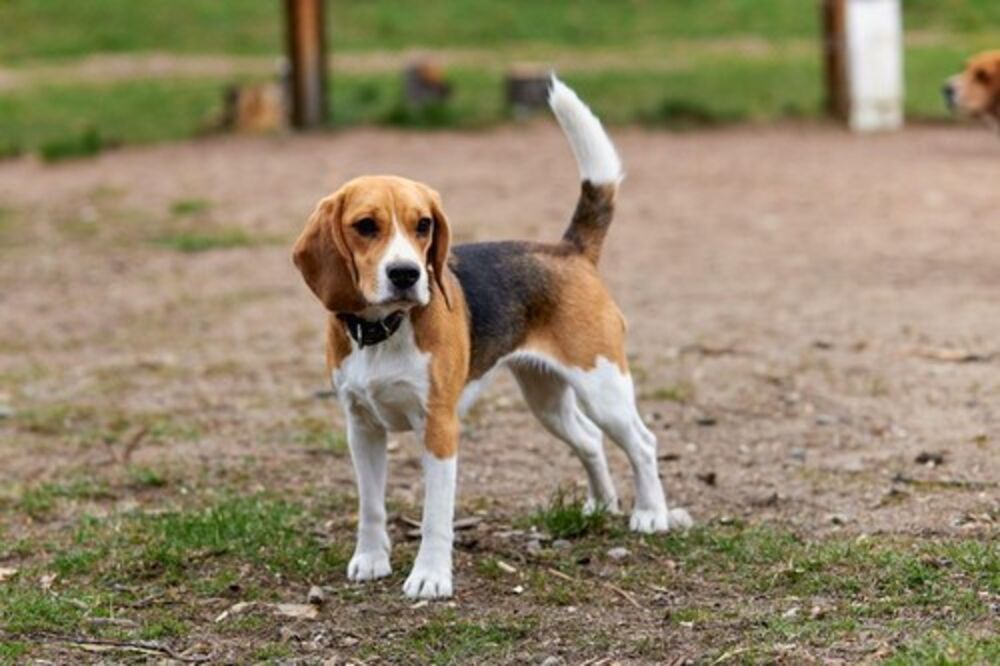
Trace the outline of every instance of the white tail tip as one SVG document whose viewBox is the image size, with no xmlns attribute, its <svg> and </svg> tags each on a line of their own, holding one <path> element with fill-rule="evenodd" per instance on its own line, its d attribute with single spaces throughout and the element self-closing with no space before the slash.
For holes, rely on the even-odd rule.
<svg viewBox="0 0 1000 666">
<path fill-rule="evenodd" d="M 579 169 L 581 179 L 597 185 L 604 184 L 616 184 L 623 178 L 621 163 L 615 148 L 599 120 L 577 94 L 553 74 L 549 95 L 549 105 L 569 141 Z"/>
</svg>

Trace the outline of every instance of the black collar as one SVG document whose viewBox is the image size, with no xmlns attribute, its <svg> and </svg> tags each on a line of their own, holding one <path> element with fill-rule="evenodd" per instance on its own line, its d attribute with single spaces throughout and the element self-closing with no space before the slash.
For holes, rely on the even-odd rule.
<svg viewBox="0 0 1000 666">
<path fill-rule="evenodd" d="M 358 344 L 360 348 L 378 344 L 388 339 L 398 330 L 404 318 L 404 311 L 395 311 L 384 318 L 373 321 L 366 320 L 356 315 L 349 313 L 337 313 L 337 318 L 344 323 L 348 333 Z"/>
</svg>

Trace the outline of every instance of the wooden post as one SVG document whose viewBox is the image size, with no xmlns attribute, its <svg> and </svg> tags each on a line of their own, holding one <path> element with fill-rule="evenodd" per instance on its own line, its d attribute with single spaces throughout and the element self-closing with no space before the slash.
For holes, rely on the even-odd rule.
<svg viewBox="0 0 1000 666">
<path fill-rule="evenodd" d="M 326 93 L 326 67 L 327 61 L 324 34 L 324 0 L 285 0 L 287 31 L 287 49 L 291 72 L 291 121 L 293 126 L 300 129 L 308 129 L 320 126 L 326 121 L 327 106 Z"/>
<path fill-rule="evenodd" d="M 847 76 L 846 0 L 821 0 L 822 24 L 823 34 L 822 38 L 825 84 L 825 106 L 827 114 L 842 121 L 846 121 L 850 111 L 850 103 Z"/>
</svg>

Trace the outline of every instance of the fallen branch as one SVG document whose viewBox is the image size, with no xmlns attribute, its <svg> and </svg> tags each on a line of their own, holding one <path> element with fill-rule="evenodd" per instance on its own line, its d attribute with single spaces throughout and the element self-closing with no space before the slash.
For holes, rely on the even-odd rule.
<svg viewBox="0 0 1000 666">
<path fill-rule="evenodd" d="M 46 633 L 35 633 L 27 636 L 40 642 L 59 643 L 90 651 L 98 651 L 116 649 L 152 655 L 161 655 L 185 663 L 204 663 L 210 660 L 210 656 L 200 655 L 189 657 L 177 652 L 168 646 L 152 641 L 129 641 L 72 636 L 68 636 Z"/>
</svg>

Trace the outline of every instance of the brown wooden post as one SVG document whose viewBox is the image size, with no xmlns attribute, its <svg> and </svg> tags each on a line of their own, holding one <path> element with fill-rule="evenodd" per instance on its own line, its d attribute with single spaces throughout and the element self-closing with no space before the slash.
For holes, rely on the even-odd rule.
<svg viewBox="0 0 1000 666">
<path fill-rule="evenodd" d="M 846 0 L 821 0 L 822 26 L 823 33 L 822 39 L 825 85 L 825 111 L 832 117 L 846 121 L 849 114 L 850 104 L 847 76 L 846 11 Z"/>
<path fill-rule="evenodd" d="M 293 126 L 300 129 L 315 128 L 325 123 L 327 111 L 326 86 L 326 59 L 324 12 L 325 0 L 285 0 L 287 31 L 287 49 L 291 71 L 290 75 L 291 103 L 291 121 Z"/>
</svg>

